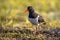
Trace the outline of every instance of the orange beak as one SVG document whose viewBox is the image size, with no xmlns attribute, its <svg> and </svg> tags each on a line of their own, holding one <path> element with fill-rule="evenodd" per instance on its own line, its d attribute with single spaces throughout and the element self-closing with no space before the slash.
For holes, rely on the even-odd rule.
<svg viewBox="0 0 60 40">
<path fill-rule="evenodd" d="M 27 10 L 26 10 L 22 13 L 25 14 L 29 11 Z"/>
</svg>

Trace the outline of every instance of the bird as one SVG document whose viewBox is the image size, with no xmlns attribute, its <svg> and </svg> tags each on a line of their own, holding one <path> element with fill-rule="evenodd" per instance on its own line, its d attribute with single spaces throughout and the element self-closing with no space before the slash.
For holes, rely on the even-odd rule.
<svg viewBox="0 0 60 40">
<path fill-rule="evenodd" d="M 35 12 L 34 8 L 32 6 L 28 6 L 27 8 L 23 13 L 25 14 L 27 11 L 29 13 L 28 18 L 28 20 L 32 23 L 30 24 L 36 25 L 36 28 L 34 32 L 35 35 L 38 31 L 38 28 L 40 24 L 41 24 L 45 25 L 46 23 L 41 15 Z"/>
</svg>

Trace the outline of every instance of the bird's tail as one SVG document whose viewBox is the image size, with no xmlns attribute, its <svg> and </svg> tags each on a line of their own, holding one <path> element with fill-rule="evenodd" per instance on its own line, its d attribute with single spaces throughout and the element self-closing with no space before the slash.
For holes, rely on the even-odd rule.
<svg viewBox="0 0 60 40">
<path fill-rule="evenodd" d="M 43 22 L 44 25 L 46 25 L 46 22 Z"/>
</svg>

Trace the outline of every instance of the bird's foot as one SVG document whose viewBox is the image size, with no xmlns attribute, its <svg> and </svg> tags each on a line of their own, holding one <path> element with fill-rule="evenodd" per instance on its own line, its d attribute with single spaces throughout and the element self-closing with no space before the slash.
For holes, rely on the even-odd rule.
<svg viewBox="0 0 60 40">
<path fill-rule="evenodd" d="M 39 31 L 34 31 L 33 33 L 34 35 L 38 35 L 39 33 Z"/>
<path fill-rule="evenodd" d="M 39 31 L 34 31 L 33 34 L 35 38 L 39 33 Z"/>
</svg>

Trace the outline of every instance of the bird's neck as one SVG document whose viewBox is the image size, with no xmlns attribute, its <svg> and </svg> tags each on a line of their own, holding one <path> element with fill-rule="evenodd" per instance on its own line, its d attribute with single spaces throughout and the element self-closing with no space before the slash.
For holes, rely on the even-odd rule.
<svg viewBox="0 0 60 40">
<path fill-rule="evenodd" d="M 29 14 L 33 14 L 35 12 L 29 12 Z"/>
<path fill-rule="evenodd" d="M 29 18 L 34 18 L 34 12 L 29 12 Z"/>
<path fill-rule="evenodd" d="M 34 13 L 34 11 L 29 11 L 29 15 L 33 15 Z"/>
<path fill-rule="evenodd" d="M 34 11 L 29 11 L 29 15 L 30 14 L 34 13 Z"/>
</svg>

